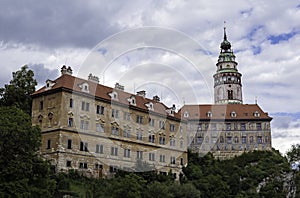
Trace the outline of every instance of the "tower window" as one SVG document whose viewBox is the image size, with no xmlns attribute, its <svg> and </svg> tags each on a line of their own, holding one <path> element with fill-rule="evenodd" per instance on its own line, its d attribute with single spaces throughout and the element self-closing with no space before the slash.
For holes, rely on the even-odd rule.
<svg viewBox="0 0 300 198">
<path fill-rule="evenodd" d="M 228 99 L 231 100 L 233 99 L 233 90 L 228 90 Z"/>
</svg>

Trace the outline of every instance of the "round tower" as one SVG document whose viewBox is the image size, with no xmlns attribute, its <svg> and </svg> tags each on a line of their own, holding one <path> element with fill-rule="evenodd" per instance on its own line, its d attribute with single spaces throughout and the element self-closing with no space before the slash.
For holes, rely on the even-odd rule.
<svg viewBox="0 0 300 198">
<path fill-rule="evenodd" d="M 241 104 L 243 103 L 242 98 L 242 87 L 241 78 L 242 74 L 238 72 L 237 67 L 238 63 L 235 60 L 235 56 L 231 47 L 231 43 L 227 39 L 226 31 L 226 27 L 224 27 L 224 37 L 223 41 L 220 46 L 221 50 L 219 55 L 217 65 L 216 63 L 217 69 L 216 74 L 214 74 L 214 96 L 215 104 L 235 104 L 233 103 Z"/>
</svg>

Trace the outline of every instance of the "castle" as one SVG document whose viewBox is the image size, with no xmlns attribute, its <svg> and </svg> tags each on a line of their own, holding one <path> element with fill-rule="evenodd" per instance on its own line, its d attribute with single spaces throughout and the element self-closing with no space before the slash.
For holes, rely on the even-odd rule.
<svg viewBox="0 0 300 198">
<path fill-rule="evenodd" d="M 175 106 L 168 107 L 161 102 L 159 97 L 147 98 L 144 90 L 140 91 L 135 94 L 124 92 L 124 86 L 116 83 L 114 88 L 100 84 L 98 78 L 90 74 L 87 80 L 73 76 L 71 67 L 62 66 L 61 71 L 61 76 L 54 80 L 47 80 L 45 86 L 35 92 L 32 96 L 33 100 L 32 107 L 32 124 L 41 126 L 42 138 L 41 154 L 55 166 L 57 171 L 65 171 L 69 169 L 76 169 L 95 177 L 109 177 L 119 169 L 130 171 L 145 171 L 154 169 L 161 174 L 167 174 L 172 172 L 173 176 L 178 179 L 183 166 L 187 166 L 187 152 L 188 148 L 201 154 L 212 152 L 214 156 L 223 159 L 229 158 L 248 151 L 257 150 L 271 150 L 271 136 L 270 121 L 273 119 L 256 104 L 243 104 L 242 93 L 241 73 L 238 72 L 234 54 L 224 28 L 224 39 L 221 45 L 221 51 L 216 65 L 218 70 L 214 76 L 214 92 L 215 104 L 205 105 L 198 104 L 194 105 L 185 105 L 177 111 Z"/>
</svg>

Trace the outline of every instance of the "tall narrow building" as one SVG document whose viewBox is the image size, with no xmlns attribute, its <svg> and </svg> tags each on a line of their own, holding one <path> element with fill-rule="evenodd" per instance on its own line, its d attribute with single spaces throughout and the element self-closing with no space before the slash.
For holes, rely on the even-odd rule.
<svg viewBox="0 0 300 198">
<path fill-rule="evenodd" d="M 224 39 L 220 46 L 221 50 L 219 56 L 217 64 L 216 63 L 217 69 L 216 74 L 213 76 L 214 80 L 214 96 L 215 104 L 243 104 L 242 95 L 242 87 L 241 78 L 242 74 L 238 72 L 237 65 L 239 64 L 235 60 L 235 56 L 231 47 L 231 43 L 227 39 L 226 31 L 226 27 L 224 27 Z"/>
</svg>

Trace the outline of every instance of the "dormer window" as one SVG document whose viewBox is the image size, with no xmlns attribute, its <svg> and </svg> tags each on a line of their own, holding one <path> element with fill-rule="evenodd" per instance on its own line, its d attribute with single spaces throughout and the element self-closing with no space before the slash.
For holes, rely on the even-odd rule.
<svg viewBox="0 0 300 198">
<path fill-rule="evenodd" d="M 209 111 L 206 113 L 207 117 L 212 117 L 212 113 L 213 112 Z"/>
<path fill-rule="evenodd" d="M 127 99 L 129 101 L 130 105 L 134 105 L 135 107 L 136 103 L 136 98 L 133 96 L 131 96 L 131 97 Z"/>
<path fill-rule="evenodd" d="M 236 117 L 237 115 L 235 111 L 234 111 L 230 113 L 231 118 L 232 117 Z"/>
<path fill-rule="evenodd" d="M 82 89 L 80 90 L 87 93 L 89 92 L 89 84 L 85 82 L 81 84 L 78 86 Z"/>
<path fill-rule="evenodd" d="M 110 93 L 109 92 L 109 97 L 110 95 L 111 99 L 116 100 L 118 100 L 118 93 L 114 91 Z"/>
<path fill-rule="evenodd" d="M 55 82 L 48 79 L 46 82 L 46 90 L 51 89 L 55 84 Z"/>
<path fill-rule="evenodd" d="M 148 103 L 146 103 L 145 106 L 148 107 L 148 110 L 154 110 L 154 106 L 152 102 Z"/>
<path fill-rule="evenodd" d="M 255 111 L 253 115 L 256 117 L 259 117 L 260 115 L 258 111 Z"/>
<path fill-rule="evenodd" d="M 184 113 L 184 118 L 188 118 L 189 117 L 189 113 L 190 112 L 186 111 Z"/>
</svg>

